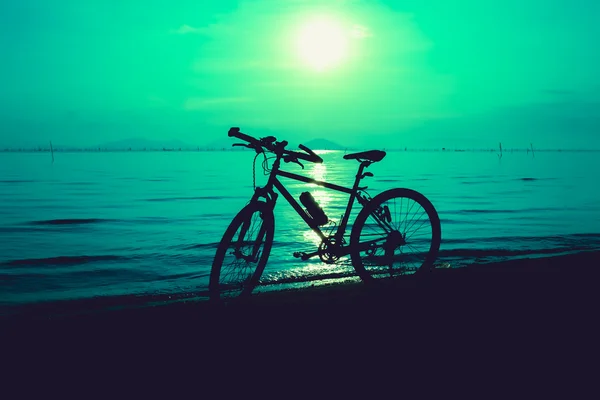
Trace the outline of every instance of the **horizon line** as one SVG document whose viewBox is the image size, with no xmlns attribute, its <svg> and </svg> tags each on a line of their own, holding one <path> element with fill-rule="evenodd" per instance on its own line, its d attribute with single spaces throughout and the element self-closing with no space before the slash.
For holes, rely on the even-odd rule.
<svg viewBox="0 0 600 400">
<path fill-rule="evenodd" d="M 220 147 L 198 146 L 182 148 L 175 147 L 167 148 L 112 148 L 90 147 L 59 147 L 53 146 L 53 149 L 47 148 L 38 148 L 10 147 L 0 148 L 0 153 L 33 153 L 56 152 L 83 152 L 87 153 L 110 152 L 197 152 L 222 151 L 245 151 L 245 149 L 238 149 L 227 147 Z M 408 146 L 389 148 L 383 147 L 382 150 L 387 151 L 428 151 L 451 152 L 497 152 L 499 148 L 467 148 L 453 147 L 449 148 L 445 147 L 438 148 L 416 147 L 409 148 Z M 599 152 L 599 149 L 565 148 L 534 148 L 534 152 Z M 320 151 L 364 151 L 365 147 L 353 147 L 355 146 L 342 149 L 314 148 L 311 150 Z M 532 152 L 531 148 L 503 148 L 502 153 L 513 152 Z"/>
</svg>

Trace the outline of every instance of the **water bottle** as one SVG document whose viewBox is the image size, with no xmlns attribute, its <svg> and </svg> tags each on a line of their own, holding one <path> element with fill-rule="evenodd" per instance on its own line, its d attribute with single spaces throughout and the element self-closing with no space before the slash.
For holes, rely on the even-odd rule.
<svg viewBox="0 0 600 400">
<path fill-rule="evenodd" d="M 309 192 L 303 192 L 300 196 L 300 200 L 302 204 L 306 207 L 306 210 L 309 215 L 318 226 L 324 225 L 328 223 L 328 218 L 322 209 L 313 197 Z"/>
</svg>

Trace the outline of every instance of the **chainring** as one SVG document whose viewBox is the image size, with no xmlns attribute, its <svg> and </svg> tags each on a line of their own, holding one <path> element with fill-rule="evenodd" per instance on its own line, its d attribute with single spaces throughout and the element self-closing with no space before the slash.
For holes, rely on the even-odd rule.
<svg viewBox="0 0 600 400">
<path fill-rule="evenodd" d="M 327 264 L 333 264 L 337 262 L 340 258 L 336 251 L 337 250 L 336 239 L 332 237 L 329 238 L 329 243 L 322 241 L 319 246 L 319 257 L 321 261 Z"/>
</svg>

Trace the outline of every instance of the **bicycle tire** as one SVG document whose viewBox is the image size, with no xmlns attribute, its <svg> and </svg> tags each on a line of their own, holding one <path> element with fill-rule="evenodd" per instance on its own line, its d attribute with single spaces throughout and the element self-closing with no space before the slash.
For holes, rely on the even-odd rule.
<svg viewBox="0 0 600 400">
<path fill-rule="evenodd" d="M 263 201 L 252 203 L 246 206 L 235 216 L 225 232 L 217 248 L 211 271 L 209 283 L 209 296 L 211 301 L 224 301 L 248 297 L 259 282 L 261 276 L 269 257 L 272 246 L 274 233 L 274 217 L 272 208 Z M 250 257 L 250 253 L 255 251 L 254 246 L 263 246 L 254 262 L 242 257 Z M 260 228 L 253 224 L 253 219 L 257 215 L 260 220 Z M 227 257 L 232 257 L 233 264 L 224 263 Z M 251 235 L 256 233 L 256 238 L 247 237 L 248 231 Z M 239 239 L 248 239 L 246 244 Z M 243 237 L 239 237 L 243 232 Z"/>
<path fill-rule="evenodd" d="M 411 189 L 397 188 L 385 191 L 374 197 L 359 213 L 352 228 L 350 240 L 352 264 L 360 278 L 366 283 L 372 282 L 378 278 L 392 277 L 429 269 L 436 260 L 441 242 L 441 227 L 439 217 L 432 203 L 422 194 Z M 391 223 L 386 224 L 396 229 L 389 229 L 376 222 L 378 218 L 392 219 L 392 210 L 395 217 L 403 215 L 411 217 L 411 221 Z M 420 222 L 425 214 L 429 223 L 429 230 L 424 233 L 415 234 L 415 230 L 425 225 L 425 221 Z M 413 249 L 417 242 L 422 250 L 421 258 L 403 251 Z M 414 220 L 417 210 L 413 211 L 415 203 L 423 210 L 418 220 Z M 406 267 L 406 261 L 413 261 L 412 267 Z M 379 226 L 381 233 L 377 237 L 377 226 Z M 383 246 L 378 246 L 377 241 L 383 242 Z M 393 204 L 393 211 L 388 204 Z M 414 203 L 409 207 L 410 200 Z M 370 240 L 376 243 L 369 244 Z"/>
</svg>

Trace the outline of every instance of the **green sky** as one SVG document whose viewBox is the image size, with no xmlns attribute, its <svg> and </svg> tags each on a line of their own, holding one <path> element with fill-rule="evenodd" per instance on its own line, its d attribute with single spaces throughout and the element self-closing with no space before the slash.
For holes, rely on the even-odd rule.
<svg viewBox="0 0 600 400">
<path fill-rule="evenodd" d="M 508 147 L 527 147 L 531 141 L 539 148 L 600 148 L 600 23 L 600 3 L 594 0 L 416 1 L 316 1 L 296 0 L 212 1 L 23 0 L 0 3 L 0 148 L 44 144 L 50 139 L 64 145 L 87 146 L 126 138 L 177 139 L 199 146 L 223 138 L 231 125 L 257 136 L 272 134 L 295 143 L 321 136 L 350 146 L 373 147 L 495 147 L 500 140 Z M 324 58 L 339 50 L 339 61 L 320 71 L 313 68 L 297 47 L 314 20 L 325 21 L 342 41 L 325 50 Z M 324 36 L 321 41 L 304 43 L 310 49 L 331 39 Z"/>
</svg>

